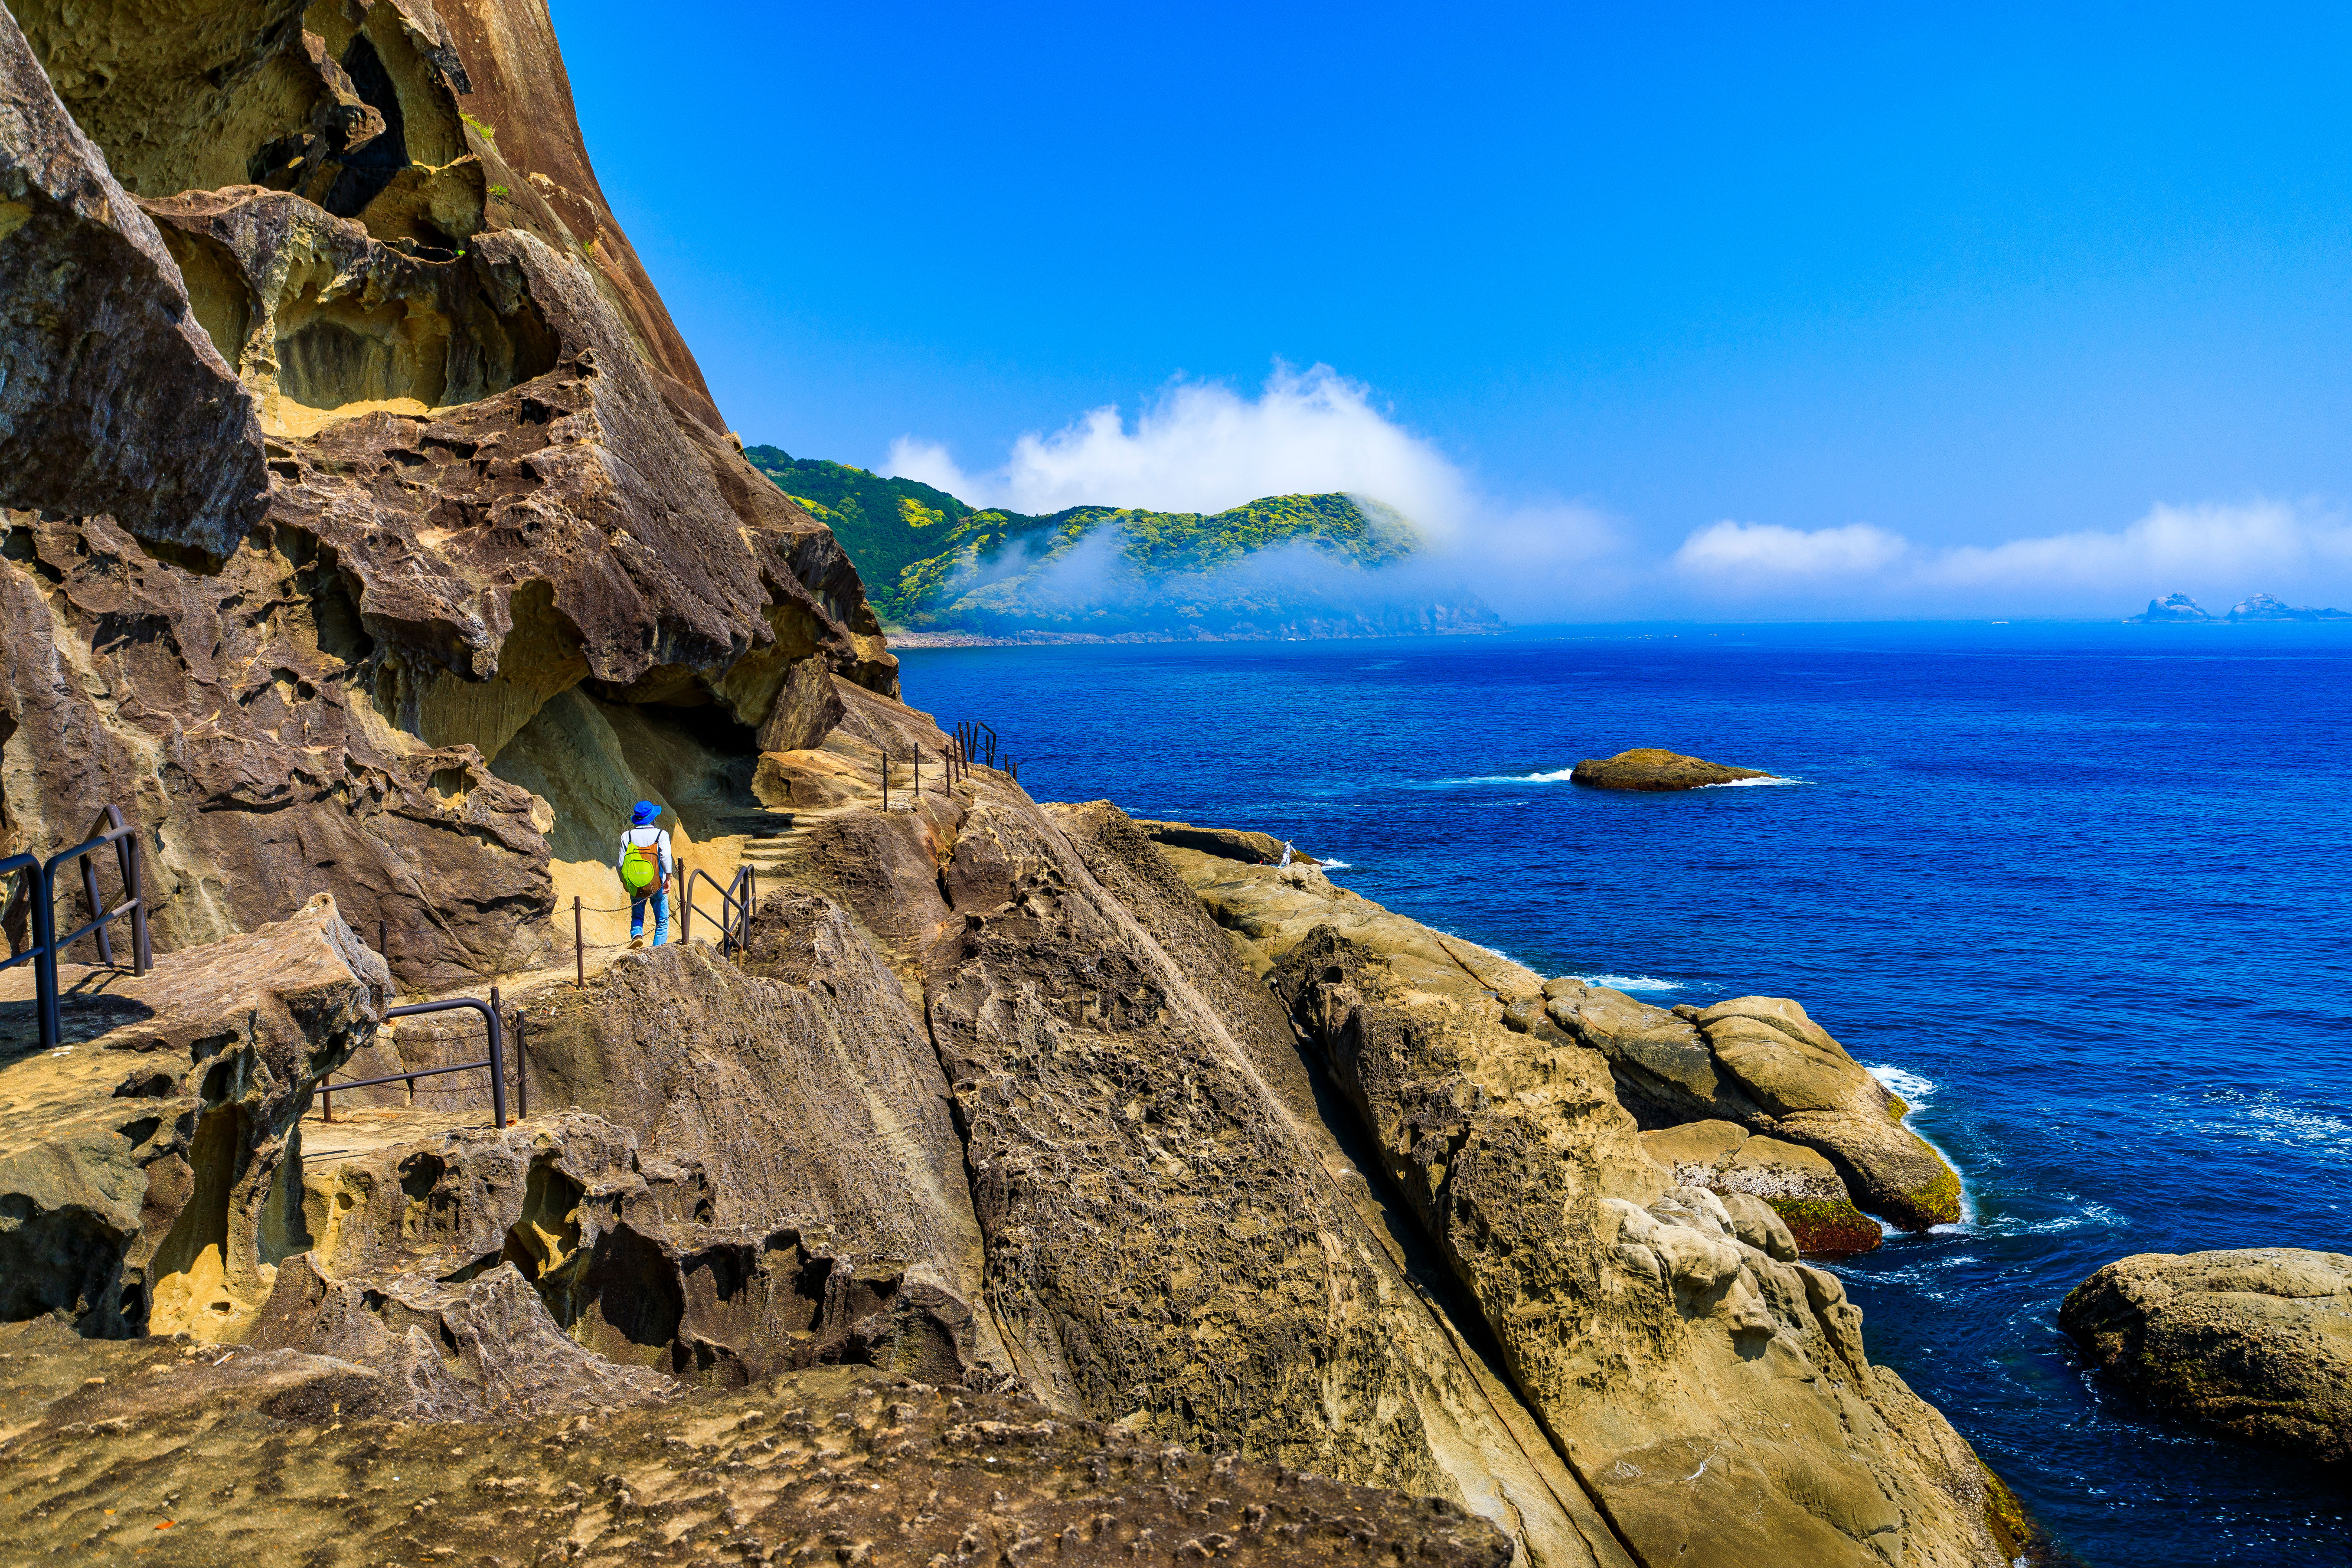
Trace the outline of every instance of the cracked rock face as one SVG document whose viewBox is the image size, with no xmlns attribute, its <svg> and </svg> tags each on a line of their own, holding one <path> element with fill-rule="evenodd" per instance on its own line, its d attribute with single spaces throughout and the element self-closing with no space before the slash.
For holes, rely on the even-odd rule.
<svg viewBox="0 0 2352 1568">
<path fill-rule="evenodd" d="M 2098 1366 L 2166 1411 L 2253 1444 L 2299 1453 L 2324 1462 L 2352 1464 L 2352 1256 L 2295 1248 L 2257 1248 L 2179 1255 L 2139 1254 L 2101 1268 L 2068 1295 L 2058 1320 Z"/>
<path fill-rule="evenodd" d="M 0 625 L 8 650 L 0 709 L 0 807 L 9 848 L 68 844 L 110 802 L 144 828 L 159 942 L 171 949 L 257 928 L 325 889 L 362 931 L 381 930 L 402 983 L 447 985 L 543 963 L 563 867 L 598 865 L 608 798 L 670 800 L 667 774 L 749 772 L 762 743 L 815 744 L 835 679 L 894 695 L 897 676 L 853 568 L 829 534 L 746 465 L 587 168 L 543 10 L 422 0 L 324 0 L 307 5 L 197 0 L 162 21 L 131 5 L 27 0 L 0 26 Z M 725 829 L 699 816 L 678 826 L 691 839 Z"/>
</svg>

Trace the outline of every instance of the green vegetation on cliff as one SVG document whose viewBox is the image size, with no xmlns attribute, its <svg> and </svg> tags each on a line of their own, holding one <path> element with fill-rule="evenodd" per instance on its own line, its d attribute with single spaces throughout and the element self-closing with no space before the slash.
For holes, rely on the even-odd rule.
<svg viewBox="0 0 2352 1568">
<path fill-rule="evenodd" d="M 1446 605 L 1366 609 L 1347 605 L 1348 590 L 1367 591 L 1363 573 L 1407 560 L 1421 542 L 1410 521 L 1379 502 L 1341 494 L 1272 496 L 1212 515 L 1087 505 L 1043 516 L 974 507 L 927 484 L 759 446 L 745 450 L 752 464 L 833 531 L 861 572 L 869 597 L 887 622 L 916 629 L 1129 632 L 1177 629 L 1213 635 L 1328 635 L 1345 630 L 1486 629 L 1500 624 L 1475 597 Z M 1233 571 L 1261 552 L 1283 545 L 1309 552 L 1283 571 L 1238 581 Z"/>
</svg>

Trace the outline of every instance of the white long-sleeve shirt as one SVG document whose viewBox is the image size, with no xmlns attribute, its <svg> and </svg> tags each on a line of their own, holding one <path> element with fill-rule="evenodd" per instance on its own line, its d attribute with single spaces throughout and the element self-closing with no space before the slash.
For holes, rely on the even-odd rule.
<svg viewBox="0 0 2352 1568">
<path fill-rule="evenodd" d="M 655 827 L 634 827 L 622 834 L 621 846 L 615 860 L 616 872 L 623 870 L 630 846 L 656 846 L 659 879 L 664 883 L 672 877 L 674 871 L 670 837 L 667 831 Z"/>
</svg>

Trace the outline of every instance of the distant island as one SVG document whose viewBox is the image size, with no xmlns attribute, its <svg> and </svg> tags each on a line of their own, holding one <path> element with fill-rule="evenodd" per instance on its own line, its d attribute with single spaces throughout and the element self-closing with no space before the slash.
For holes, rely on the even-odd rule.
<svg viewBox="0 0 2352 1568">
<path fill-rule="evenodd" d="M 772 445 L 746 447 L 751 463 L 834 532 L 857 567 L 875 606 L 902 642 L 1234 639 L 1499 632 L 1506 624 L 1480 598 L 1457 584 L 1432 581 L 1419 564 L 1422 536 L 1406 517 L 1371 499 L 1340 494 L 1270 496 L 1213 515 L 1087 505 L 1041 516 L 974 507 L 933 486 L 823 459 L 795 458 Z"/>
<path fill-rule="evenodd" d="M 2160 600 L 2151 600 L 2145 613 L 2126 618 L 2126 624 L 2228 624 L 2259 622 L 2352 620 L 2352 612 L 2331 607 L 2324 608 L 2289 605 L 2266 593 L 2257 593 L 2232 607 L 2224 617 L 2211 614 L 2186 594 L 2174 593 Z"/>
</svg>

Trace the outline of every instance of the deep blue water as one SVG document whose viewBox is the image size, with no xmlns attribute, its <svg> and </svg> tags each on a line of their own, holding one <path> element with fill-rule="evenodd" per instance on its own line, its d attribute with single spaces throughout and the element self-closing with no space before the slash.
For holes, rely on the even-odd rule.
<svg viewBox="0 0 2352 1568">
<path fill-rule="evenodd" d="M 1349 865 L 1334 876 L 1390 908 L 1507 952 L 1543 973 L 1611 976 L 1660 1005 L 1751 993 L 1793 994 L 1864 1063 L 1897 1074 L 1919 1127 L 1963 1172 L 1972 1221 L 1954 1233 L 1898 1239 L 1845 1270 L 1873 1352 L 1944 1411 L 2066 1546 L 2099 1566 L 2352 1561 L 2352 1482 L 2291 1458 L 2241 1450 L 2162 1422 L 2085 1373 L 2054 1324 L 2063 1294 L 2101 1263 L 2132 1253 L 2283 1244 L 2352 1252 L 2352 626 L 1974 626 L 1555 628 L 1496 638 L 915 651 L 902 655 L 907 700 L 942 717 L 992 723 L 1038 799 L 1114 798 L 1133 814 L 1269 830 Z M 1576 760 L 1658 744 L 1805 782 L 1637 796 L 1567 784 Z"/>
</svg>

